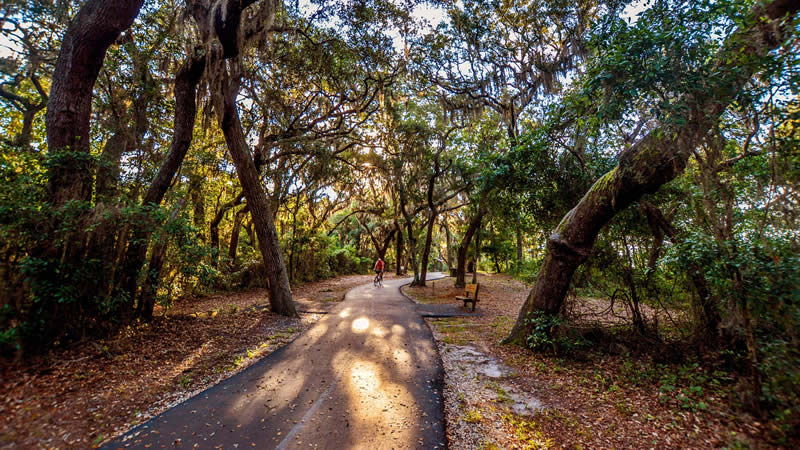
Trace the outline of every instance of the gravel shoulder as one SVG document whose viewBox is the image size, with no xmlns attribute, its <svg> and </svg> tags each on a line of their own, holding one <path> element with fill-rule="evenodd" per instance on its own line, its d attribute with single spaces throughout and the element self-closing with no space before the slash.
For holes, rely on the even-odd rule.
<svg viewBox="0 0 800 450">
<path fill-rule="evenodd" d="M 735 412 L 735 381 L 717 373 L 708 373 L 690 361 L 672 364 L 660 362 L 651 354 L 633 355 L 623 348 L 614 353 L 589 350 L 571 355 L 541 354 L 499 342 L 508 334 L 530 287 L 505 275 L 480 273 L 479 315 L 474 317 L 438 318 L 426 319 L 433 330 L 445 371 L 445 420 L 449 447 L 454 449 L 531 448 L 769 448 L 768 429 L 752 417 Z M 458 304 L 455 295 L 463 295 L 463 289 L 452 288 L 453 278 L 436 281 L 435 286 L 403 288 L 406 295 L 423 304 Z M 586 314 L 597 308 L 598 299 L 578 299 L 573 307 L 586 309 Z"/>
</svg>

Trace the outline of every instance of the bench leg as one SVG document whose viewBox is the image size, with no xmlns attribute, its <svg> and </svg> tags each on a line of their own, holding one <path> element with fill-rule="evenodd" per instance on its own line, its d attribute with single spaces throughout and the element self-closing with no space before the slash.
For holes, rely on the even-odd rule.
<svg viewBox="0 0 800 450">
<path fill-rule="evenodd" d="M 476 301 L 473 300 L 472 303 L 472 312 L 475 312 L 476 305 Z"/>
</svg>

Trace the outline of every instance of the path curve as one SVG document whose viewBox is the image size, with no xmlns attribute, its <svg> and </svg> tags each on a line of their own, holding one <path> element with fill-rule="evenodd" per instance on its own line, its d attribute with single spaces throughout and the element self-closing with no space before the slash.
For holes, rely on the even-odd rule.
<svg viewBox="0 0 800 450">
<path fill-rule="evenodd" d="M 279 449 L 314 448 L 362 448 L 367 449 L 446 448 L 443 424 L 443 368 L 429 328 L 411 302 L 398 289 L 412 279 L 386 280 L 382 289 L 365 284 L 348 292 L 343 302 L 294 341 L 241 372 L 174 407 L 107 444 L 103 448 L 161 448 L 179 446 L 183 448 L 273 448 Z M 429 273 L 429 281 L 442 275 Z"/>
</svg>

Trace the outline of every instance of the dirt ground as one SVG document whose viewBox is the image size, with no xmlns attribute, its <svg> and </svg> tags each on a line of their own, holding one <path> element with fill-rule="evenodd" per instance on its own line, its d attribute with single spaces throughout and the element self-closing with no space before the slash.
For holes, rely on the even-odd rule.
<svg viewBox="0 0 800 450">
<path fill-rule="evenodd" d="M 371 281 L 371 275 L 355 275 L 312 283 L 294 288 L 293 293 L 298 302 L 299 318 L 286 318 L 264 310 L 269 301 L 265 290 L 218 294 L 198 299 L 179 300 L 169 311 L 156 311 L 157 318 L 151 323 L 125 329 L 111 339 L 78 344 L 19 364 L 0 360 L 0 448 L 87 448 L 99 445 L 200 391 L 240 371 L 293 339 L 315 322 L 332 303 L 341 301 L 348 290 Z"/>
<path fill-rule="evenodd" d="M 429 319 L 444 363 L 446 425 L 450 448 L 458 449 L 525 448 L 764 448 L 771 447 L 766 426 L 730 407 L 735 395 L 734 382 L 721 373 L 707 373 L 691 362 L 670 365 L 653 361 L 652 355 L 632 356 L 623 349 L 614 354 L 587 351 L 578 355 L 545 355 L 499 342 L 508 334 L 530 287 L 505 275 L 479 274 L 479 317 Z M 453 288 L 451 277 L 424 288 L 404 288 L 405 292 L 421 303 L 457 303 L 454 297 L 463 294 L 463 289 Z M 598 299 L 583 302 L 586 313 L 598 308 Z"/>
</svg>

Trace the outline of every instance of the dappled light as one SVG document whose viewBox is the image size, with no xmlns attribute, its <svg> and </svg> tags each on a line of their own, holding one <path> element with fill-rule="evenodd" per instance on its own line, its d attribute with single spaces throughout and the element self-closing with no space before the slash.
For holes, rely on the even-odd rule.
<svg viewBox="0 0 800 450">
<path fill-rule="evenodd" d="M 392 0 L 325 1 L 231 0 L 4 0 L 0 9 L 0 311 L 0 447 L 29 448 L 153 447 L 294 448 L 518 448 L 537 447 L 600 448 L 796 447 L 800 440 L 800 300 L 800 156 L 800 2 L 796 0 L 460 1 Z"/>
<path fill-rule="evenodd" d="M 352 330 L 357 333 L 361 333 L 365 331 L 369 328 L 369 321 L 366 317 L 362 317 L 352 322 Z"/>
</svg>

